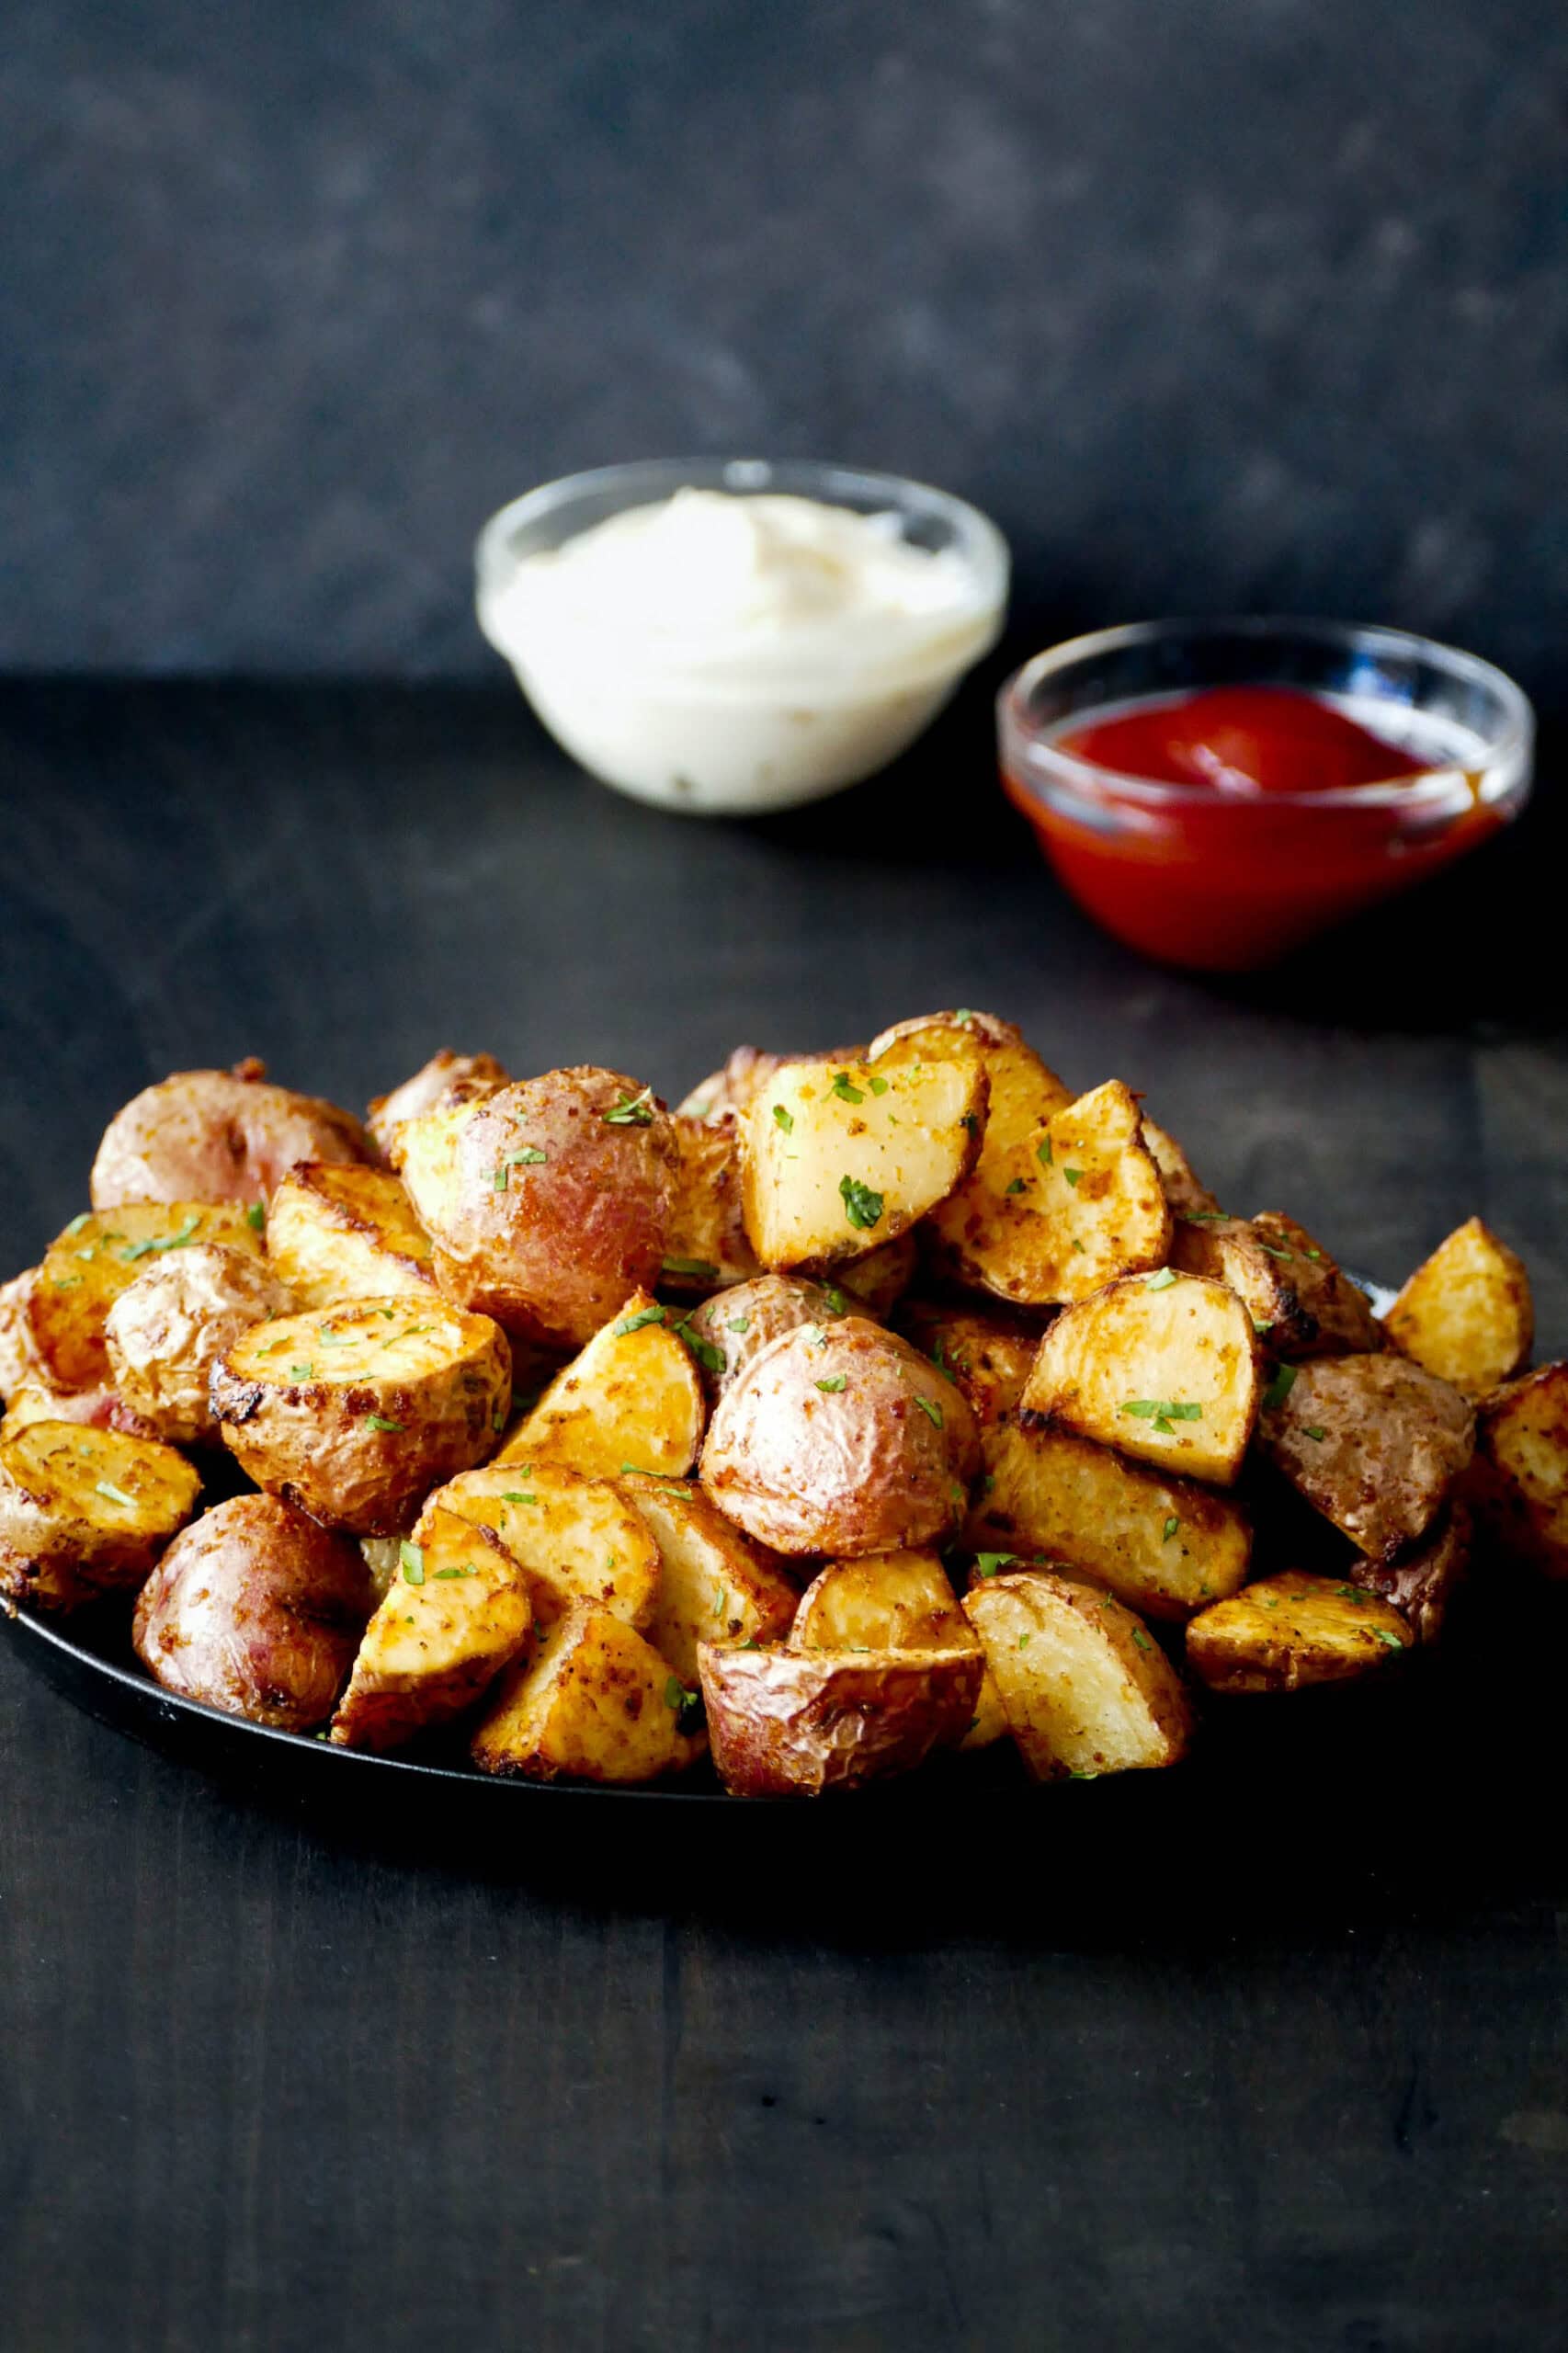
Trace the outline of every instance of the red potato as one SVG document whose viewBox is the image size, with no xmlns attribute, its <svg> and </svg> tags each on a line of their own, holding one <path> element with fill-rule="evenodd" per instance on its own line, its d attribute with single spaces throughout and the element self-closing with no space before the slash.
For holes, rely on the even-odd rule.
<svg viewBox="0 0 1568 2353">
<path fill-rule="evenodd" d="M 105 1342 L 116 1390 L 124 1405 L 153 1434 L 176 1445 L 217 1444 L 220 1436 L 210 1401 L 210 1379 L 214 1366 L 254 1324 L 292 1313 L 296 1302 L 264 1262 L 222 1244 L 193 1245 L 149 1265 L 115 1301 L 105 1324 Z"/>
<path fill-rule="evenodd" d="M 0 1602 L 24 1602 L 52 1609 L 72 1608 L 108 1592 L 136 1591 L 166 1545 L 194 1512 L 202 1483 L 183 1456 L 162 1443 L 89 1426 L 54 1421 L 31 1424 L 0 1444 Z"/>
<path fill-rule="evenodd" d="M 609 1320 L 632 1292 L 656 1287 L 665 1249 L 678 1159 L 673 1121 L 646 1088 L 621 1074 L 582 1066 L 507 1086 L 480 1098 L 426 1114 L 400 1131 L 394 1154 L 417 1215 L 433 1238 L 437 1282 L 449 1299 L 494 1318 L 518 1337 L 551 1347 L 581 1347 Z"/>
<path fill-rule="evenodd" d="M 369 1108 L 367 1129 L 382 1156 L 390 1158 L 398 1131 L 413 1120 L 453 1099 L 470 1099 L 483 1089 L 511 1084 L 511 1074 L 487 1051 L 469 1056 L 442 1048 L 413 1075 L 385 1096 L 372 1099 Z"/>
<path fill-rule="evenodd" d="M 256 1722 L 296 1732 L 310 1731 L 330 1719 L 378 1597 L 358 1544 L 329 1532 L 282 1501 L 264 1495 L 245 1495 L 216 1506 L 176 1538 L 142 1590 L 134 1617 L 133 1647 L 155 1680 L 168 1690 Z"/>
<path fill-rule="evenodd" d="M 824 1324 L 858 1310 L 858 1302 L 846 1289 L 801 1278 L 766 1274 L 720 1292 L 691 1313 L 690 1332 L 699 1344 L 694 1352 L 710 1394 L 716 1398 L 734 1384 L 762 1350 L 786 1333 L 809 1324 Z"/>
<path fill-rule="evenodd" d="M 967 1483 L 978 1467 L 979 1443 L 973 1415 L 959 1391 L 908 1343 L 861 1316 L 789 1332 L 765 1350 L 719 1402 L 700 1463 L 702 1483 L 722 1511 L 756 1540 L 786 1555 L 831 1554 L 848 1557 L 926 1544 L 953 1532 L 967 1508 Z"/>
<path fill-rule="evenodd" d="M 846 1652 L 742 1649 L 703 1642 L 699 1647 L 699 1668 L 713 1763 L 730 1793 L 747 1797 L 816 1796 L 909 1772 L 939 1747 L 957 1747 L 974 1722 L 985 1669 L 980 1648 Z"/>
<path fill-rule="evenodd" d="M 100 1143 L 91 1176 L 91 1200 L 96 1210 L 144 1201 L 265 1204 L 287 1170 L 297 1161 L 358 1162 L 369 1157 L 369 1142 L 358 1120 L 331 1103 L 265 1082 L 265 1065 L 253 1059 L 230 1071 L 206 1070 L 178 1073 L 136 1095 L 112 1120 Z"/>
</svg>

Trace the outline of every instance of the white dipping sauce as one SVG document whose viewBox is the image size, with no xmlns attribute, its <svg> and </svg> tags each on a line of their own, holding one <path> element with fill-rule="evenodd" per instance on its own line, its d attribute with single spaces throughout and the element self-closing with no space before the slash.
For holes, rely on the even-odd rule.
<svg viewBox="0 0 1568 2353">
<path fill-rule="evenodd" d="M 872 772 L 909 744 L 1000 631 L 1001 591 L 956 550 L 926 551 L 903 539 L 896 514 L 871 515 L 801 497 L 682 488 L 668 501 L 626 509 L 551 550 L 524 556 L 481 594 L 481 621 L 553 732 L 588 769 L 641 798 L 695 810 L 756 811 L 808 800 Z"/>
</svg>

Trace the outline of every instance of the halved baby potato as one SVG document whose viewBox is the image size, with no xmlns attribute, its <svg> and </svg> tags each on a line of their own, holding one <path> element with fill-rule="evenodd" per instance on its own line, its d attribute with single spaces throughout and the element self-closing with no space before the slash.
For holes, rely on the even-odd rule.
<svg viewBox="0 0 1568 2353">
<path fill-rule="evenodd" d="M 230 1069 L 179 1072 L 142 1090 L 117 1113 L 101 1139 L 91 1174 L 90 1199 L 96 1211 L 126 1204 L 238 1203 L 261 1210 L 287 1170 L 300 1161 L 363 1161 L 370 1156 L 370 1142 L 358 1120 L 335 1105 L 266 1081 L 266 1064 L 251 1057 Z"/>
<path fill-rule="evenodd" d="M 389 1094 L 370 1101 L 366 1126 L 375 1144 L 383 1155 L 390 1159 L 399 1131 L 415 1118 L 455 1099 L 472 1099 L 482 1092 L 511 1083 L 511 1074 L 490 1053 L 465 1054 L 443 1048 Z"/>
<path fill-rule="evenodd" d="M 1012 1733 L 1031 1772 L 1040 1779 L 1080 1778 L 1175 1764 L 1187 1750 L 1193 1725 L 1192 1709 L 1180 1678 L 1140 1619 L 1109 1593 L 1051 1573 L 999 1574 L 971 1593 L 963 1605 L 980 1638 Z"/>
<path fill-rule="evenodd" d="M 1403 1354 L 1474 1399 L 1517 1375 L 1528 1361 L 1534 1336 L 1533 1300 L 1528 1273 L 1518 1256 L 1475 1216 L 1450 1234 L 1408 1279 L 1384 1320 L 1389 1338 Z"/>
<path fill-rule="evenodd" d="M 818 1795 L 911 1771 L 940 1746 L 957 1746 L 974 1721 L 985 1661 L 977 1649 L 840 1652 L 747 1649 L 703 1643 L 698 1663 L 713 1762 L 727 1790 L 741 1796 Z"/>
<path fill-rule="evenodd" d="M 979 1643 L 937 1552 L 919 1549 L 877 1554 L 830 1564 L 819 1573 L 801 1600 L 788 1640 L 788 1648 L 845 1652 L 978 1648 Z M 973 1722 L 960 1745 L 967 1751 L 985 1746 L 1006 1734 L 1006 1722 L 994 1684 L 987 1671 L 978 1697 Z"/>
<path fill-rule="evenodd" d="M 708 1391 L 716 1398 L 735 1383 L 763 1349 L 789 1331 L 861 1313 L 861 1302 L 849 1290 L 800 1277 L 765 1274 L 710 1297 L 690 1313 L 688 1336 Z"/>
<path fill-rule="evenodd" d="M 661 1584 L 659 1546 L 637 1510 L 611 1486 L 560 1466 L 515 1461 L 468 1471 L 431 1495 L 414 1531 L 417 1541 L 437 1513 L 451 1513 L 494 1534 L 527 1572 L 534 1586 L 538 1620 L 547 1624 L 578 1601 L 587 1601 L 631 1623 L 644 1624 L 652 1616 Z"/>
<path fill-rule="evenodd" d="M 697 1696 L 643 1636 L 608 1612 L 580 1602 L 542 1634 L 536 1654 L 506 1674 L 476 1731 L 470 1750 L 476 1764 L 490 1773 L 551 1780 L 565 1775 L 598 1783 L 639 1784 L 689 1767 L 707 1747 L 700 1728 L 682 1729 L 694 1716 Z"/>
<path fill-rule="evenodd" d="M 273 1195 L 267 1217 L 267 1256 L 278 1276 L 292 1289 L 302 1307 L 312 1308 L 357 1298 L 430 1293 L 435 1290 L 432 1246 L 400 1180 L 383 1168 L 312 1162 L 292 1168 Z"/>
<path fill-rule="evenodd" d="M 1223 1285 L 1167 1268 L 1119 1280 L 1065 1310 L 1045 1333 L 1022 1406 L 1087 1437 L 1175 1472 L 1228 1486 L 1238 1475 L 1256 1421 L 1260 1386 L 1252 1321 L 1238 1297 Z"/>
<path fill-rule="evenodd" d="M 209 1396 L 212 1367 L 254 1324 L 293 1313 L 298 1302 L 265 1261 L 228 1244 L 193 1244 L 147 1264 L 110 1307 L 103 1330 L 111 1375 L 119 1397 L 154 1434 L 175 1445 L 216 1444 L 219 1436 Z"/>
<path fill-rule="evenodd" d="M 1279 1212 L 1262 1212 L 1251 1219 L 1178 1219 L 1171 1262 L 1185 1271 L 1214 1279 L 1234 1290 L 1247 1308 L 1256 1331 L 1274 1357 L 1290 1360 L 1331 1354 L 1371 1352 L 1382 1347 L 1382 1336 L 1368 1299 L 1303 1228 Z"/>
<path fill-rule="evenodd" d="M 760 1260 L 774 1269 L 839 1267 L 894 1238 L 951 1192 L 975 1163 L 985 1115 L 987 1086 L 981 1055 L 969 1034 L 953 1028 L 935 1039 L 898 1040 L 873 1063 L 797 1063 L 779 1069 L 751 1102 L 742 1120 L 743 1202 L 746 1232 Z"/>
<path fill-rule="evenodd" d="M 507 1438 L 500 1461 L 530 1460 L 562 1464 L 591 1477 L 616 1477 L 629 1466 L 678 1478 L 689 1470 L 699 1448 L 707 1417 L 706 1399 L 681 1311 L 656 1302 L 645 1292 L 634 1292 L 619 1312 L 553 1380 Z"/>
<path fill-rule="evenodd" d="M 195 1471 L 174 1449 L 153 1440 L 81 1424 L 39 1421 L 0 1442 L 0 1597 L 49 1608 L 70 1608 L 111 1591 L 134 1590 L 143 1581 L 165 1547 L 194 1513 L 202 1483 Z"/>
<path fill-rule="evenodd" d="M 223 1441 L 254 1480 L 324 1523 L 371 1535 L 399 1534 L 430 1489 L 493 1452 L 511 1396 L 511 1357 L 506 1336 L 494 1323 L 425 1296 L 357 1301 L 252 1327 L 213 1368 L 211 1406 Z"/>
<path fill-rule="evenodd" d="M 1290 1572 L 1261 1580 L 1190 1620 L 1186 1636 L 1187 1663 L 1211 1690 L 1225 1692 L 1280 1691 L 1356 1677 L 1382 1669 L 1414 1643 L 1405 1620 L 1387 1603 L 1347 1581 Z"/>
<path fill-rule="evenodd" d="M 216 1243 L 259 1256 L 263 1247 L 259 1217 L 254 1224 L 241 1206 L 188 1201 L 163 1202 L 142 1201 L 74 1218 L 47 1251 L 27 1301 L 33 1341 L 51 1378 L 65 1388 L 85 1388 L 111 1378 L 104 1325 L 116 1299 L 146 1269 L 168 1255 L 190 1245 Z"/>
<path fill-rule="evenodd" d="M 653 1605 L 642 1622 L 648 1640 L 688 1686 L 696 1682 L 698 1645 L 703 1641 L 767 1643 L 786 1635 L 794 1619 L 800 1594 L 776 1557 L 741 1533 L 696 1485 L 634 1473 L 617 1482 L 619 1494 L 641 1518 L 657 1546 L 660 1566 Z"/>
<path fill-rule="evenodd" d="M 963 1536 L 994 1573 L 1039 1555 L 1065 1563 L 1108 1587 L 1134 1609 L 1160 1620 L 1179 1620 L 1240 1587 L 1247 1574 L 1253 1539 L 1246 1514 L 1231 1496 L 1125 1458 L 1105 1445 L 1033 1419 L 984 1435 L 985 1473 Z"/>
<path fill-rule="evenodd" d="M 367 1626 L 329 1733 L 333 1744 L 381 1752 L 399 1746 L 420 1731 L 450 1719 L 472 1704 L 503 1667 L 530 1649 L 534 1624 L 534 1594 L 528 1574 L 492 1531 L 439 1507 L 426 1511 L 418 1537 L 401 1545 L 400 1568 Z"/>
<path fill-rule="evenodd" d="M 1259 1449 L 1301 1496 L 1371 1559 L 1385 1560 L 1425 1535 L 1471 1458 L 1475 1418 L 1468 1401 L 1451 1385 L 1392 1351 L 1321 1358 L 1301 1366 L 1280 1368 L 1266 1395 L 1258 1429 Z"/>
<path fill-rule="evenodd" d="M 1478 1451 L 1466 1486 L 1487 1536 L 1506 1553 L 1551 1578 L 1568 1578 L 1568 1364 L 1555 1361 L 1504 1386 L 1482 1401 L 1478 1413 Z"/>
</svg>

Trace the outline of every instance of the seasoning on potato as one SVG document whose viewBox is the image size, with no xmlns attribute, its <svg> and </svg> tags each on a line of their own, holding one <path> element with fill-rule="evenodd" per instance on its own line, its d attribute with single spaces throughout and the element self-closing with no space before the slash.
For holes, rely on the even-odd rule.
<svg viewBox="0 0 1568 2353">
<path fill-rule="evenodd" d="M 72 1608 L 110 1591 L 137 1591 L 169 1541 L 194 1512 L 201 1483 L 197 1472 L 173 1447 L 88 1425 L 39 1421 L 0 1442 L 0 1597 L 60 1609 Z"/>
<path fill-rule="evenodd" d="M 543 1635 L 535 1656 L 504 1677 L 472 1739 L 472 1760 L 486 1772 L 550 1780 L 564 1776 L 596 1782 L 634 1784 L 687 1768 L 706 1747 L 694 1692 L 687 1688 L 653 1644 L 614 1614 L 579 1602 Z"/>
<path fill-rule="evenodd" d="M 535 1625 L 533 1590 L 526 1572 L 494 1534 L 450 1512 L 434 1508 L 424 1520 L 418 1539 L 402 1541 L 398 1573 L 370 1619 L 356 1654 L 347 1688 L 333 1718 L 330 1737 L 335 1745 L 383 1751 L 402 1745 L 415 1733 L 457 1717 L 484 1691 L 501 1669 L 531 1648 Z"/>
<path fill-rule="evenodd" d="M 383 1169 L 328 1163 L 302 1163 L 291 1169 L 272 1196 L 267 1224 L 267 1254 L 276 1272 L 304 1307 L 328 1306 L 347 1299 L 434 1292 L 433 1248 L 400 1180 Z"/>
<path fill-rule="evenodd" d="M 111 1378 L 105 1326 L 115 1302 L 143 1272 L 172 1254 L 200 1245 L 217 1244 L 256 1256 L 263 1247 L 259 1233 L 238 1206 L 187 1201 L 136 1202 L 106 1212 L 77 1215 L 49 1247 L 28 1296 L 28 1310 L 32 1338 L 49 1378 L 65 1388 L 86 1387 Z"/>
<path fill-rule="evenodd" d="M 629 1461 L 655 1472 L 684 1476 L 696 1459 L 707 1417 L 707 1404 L 696 1359 L 701 1346 L 683 1315 L 639 1290 L 623 1302 L 619 1312 L 557 1375 L 507 1438 L 500 1459 L 548 1461 L 597 1477 L 614 1477 Z"/>
<path fill-rule="evenodd" d="M 1300 1494 L 1369 1558 L 1385 1559 L 1425 1534 L 1471 1460 L 1474 1437 L 1474 1415 L 1464 1397 L 1442 1380 L 1392 1352 L 1322 1358 L 1298 1367 L 1279 1367 L 1265 1397 L 1259 1429 L 1259 1450 Z"/>
<path fill-rule="evenodd" d="M 964 1607 L 981 1640 L 1012 1733 L 1031 1773 L 1040 1780 L 1084 1777 L 1168 1766 L 1184 1756 L 1192 1734 L 1193 1711 L 1180 1679 L 1141 1620 L 1109 1593 L 1049 1572 L 1000 1574 L 971 1593 Z"/>
<path fill-rule="evenodd" d="M 1450 1234 L 1409 1278 L 1384 1319 L 1389 1338 L 1401 1352 L 1474 1399 L 1517 1375 L 1528 1361 L 1534 1336 L 1533 1300 L 1528 1273 L 1517 1255 L 1474 1216 Z"/>
<path fill-rule="evenodd" d="M 1264 1579 L 1188 1621 L 1186 1654 L 1192 1668 L 1212 1690 L 1242 1693 L 1292 1690 L 1309 1685 L 1346 1680 L 1382 1670 L 1413 1645 L 1410 1629 L 1397 1609 L 1350 1582 L 1291 1572 Z"/>
</svg>

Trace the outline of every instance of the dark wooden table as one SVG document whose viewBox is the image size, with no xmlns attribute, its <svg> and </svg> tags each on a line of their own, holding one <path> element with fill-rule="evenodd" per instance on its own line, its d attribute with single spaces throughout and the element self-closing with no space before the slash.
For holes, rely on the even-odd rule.
<svg viewBox="0 0 1568 2353">
<path fill-rule="evenodd" d="M 1069 1824 L 1059 1793 L 958 1840 L 887 1849 L 872 1818 L 715 1846 L 671 1811 L 646 1811 L 634 1855 L 539 1829 L 338 1818 L 292 1796 L 210 1781 L 77 1713 L 32 1673 L 22 1637 L 0 1638 L 0 2342 L 24 2352 L 283 2353 L 480 2345 L 799 2353 L 972 2348 L 1520 2353 L 1566 2341 L 1563 1796 L 1554 1721 L 1513 1754 L 1506 1693 L 1477 1735 L 1447 1720 L 1440 1765 L 1469 1807 L 1424 1809 L 1420 1757 L 1392 1786 L 1253 1788 L 1233 1813 L 1211 1780 L 1146 1786 Z M 1055 894 L 992 787 L 975 698 L 899 773 L 819 811 L 742 827 L 664 820 L 580 781 L 508 699 L 446 694 L 38 686 L 0 693 L 5 836 L 0 879 L 0 1259 L 19 1267 L 81 1203 L 95 1139 L 121 1098 L 166 1069 L 261 1053 L 285 1080 L 360 1104 L 441 1044 L 491 1047 L 520 1072 L 594 1058 L 682 1091 L 738 1040 L 812 1045 L 957 1000 L 1011 1013 L 1074 1081 L 1140 1084 L 1228 1202 L 1293 1209 L 1358 1265 L 1393 1277 L 1477 1207 L 1529 1256 L 1547 1350 L 1568 1346 L 1568 1067 L 1561 978 L 1560 838 L 1541 818 L 1455 879 L 1267 984 L 1208 985 L 1146 969 L 1093 933 Z"/>
</svg>

